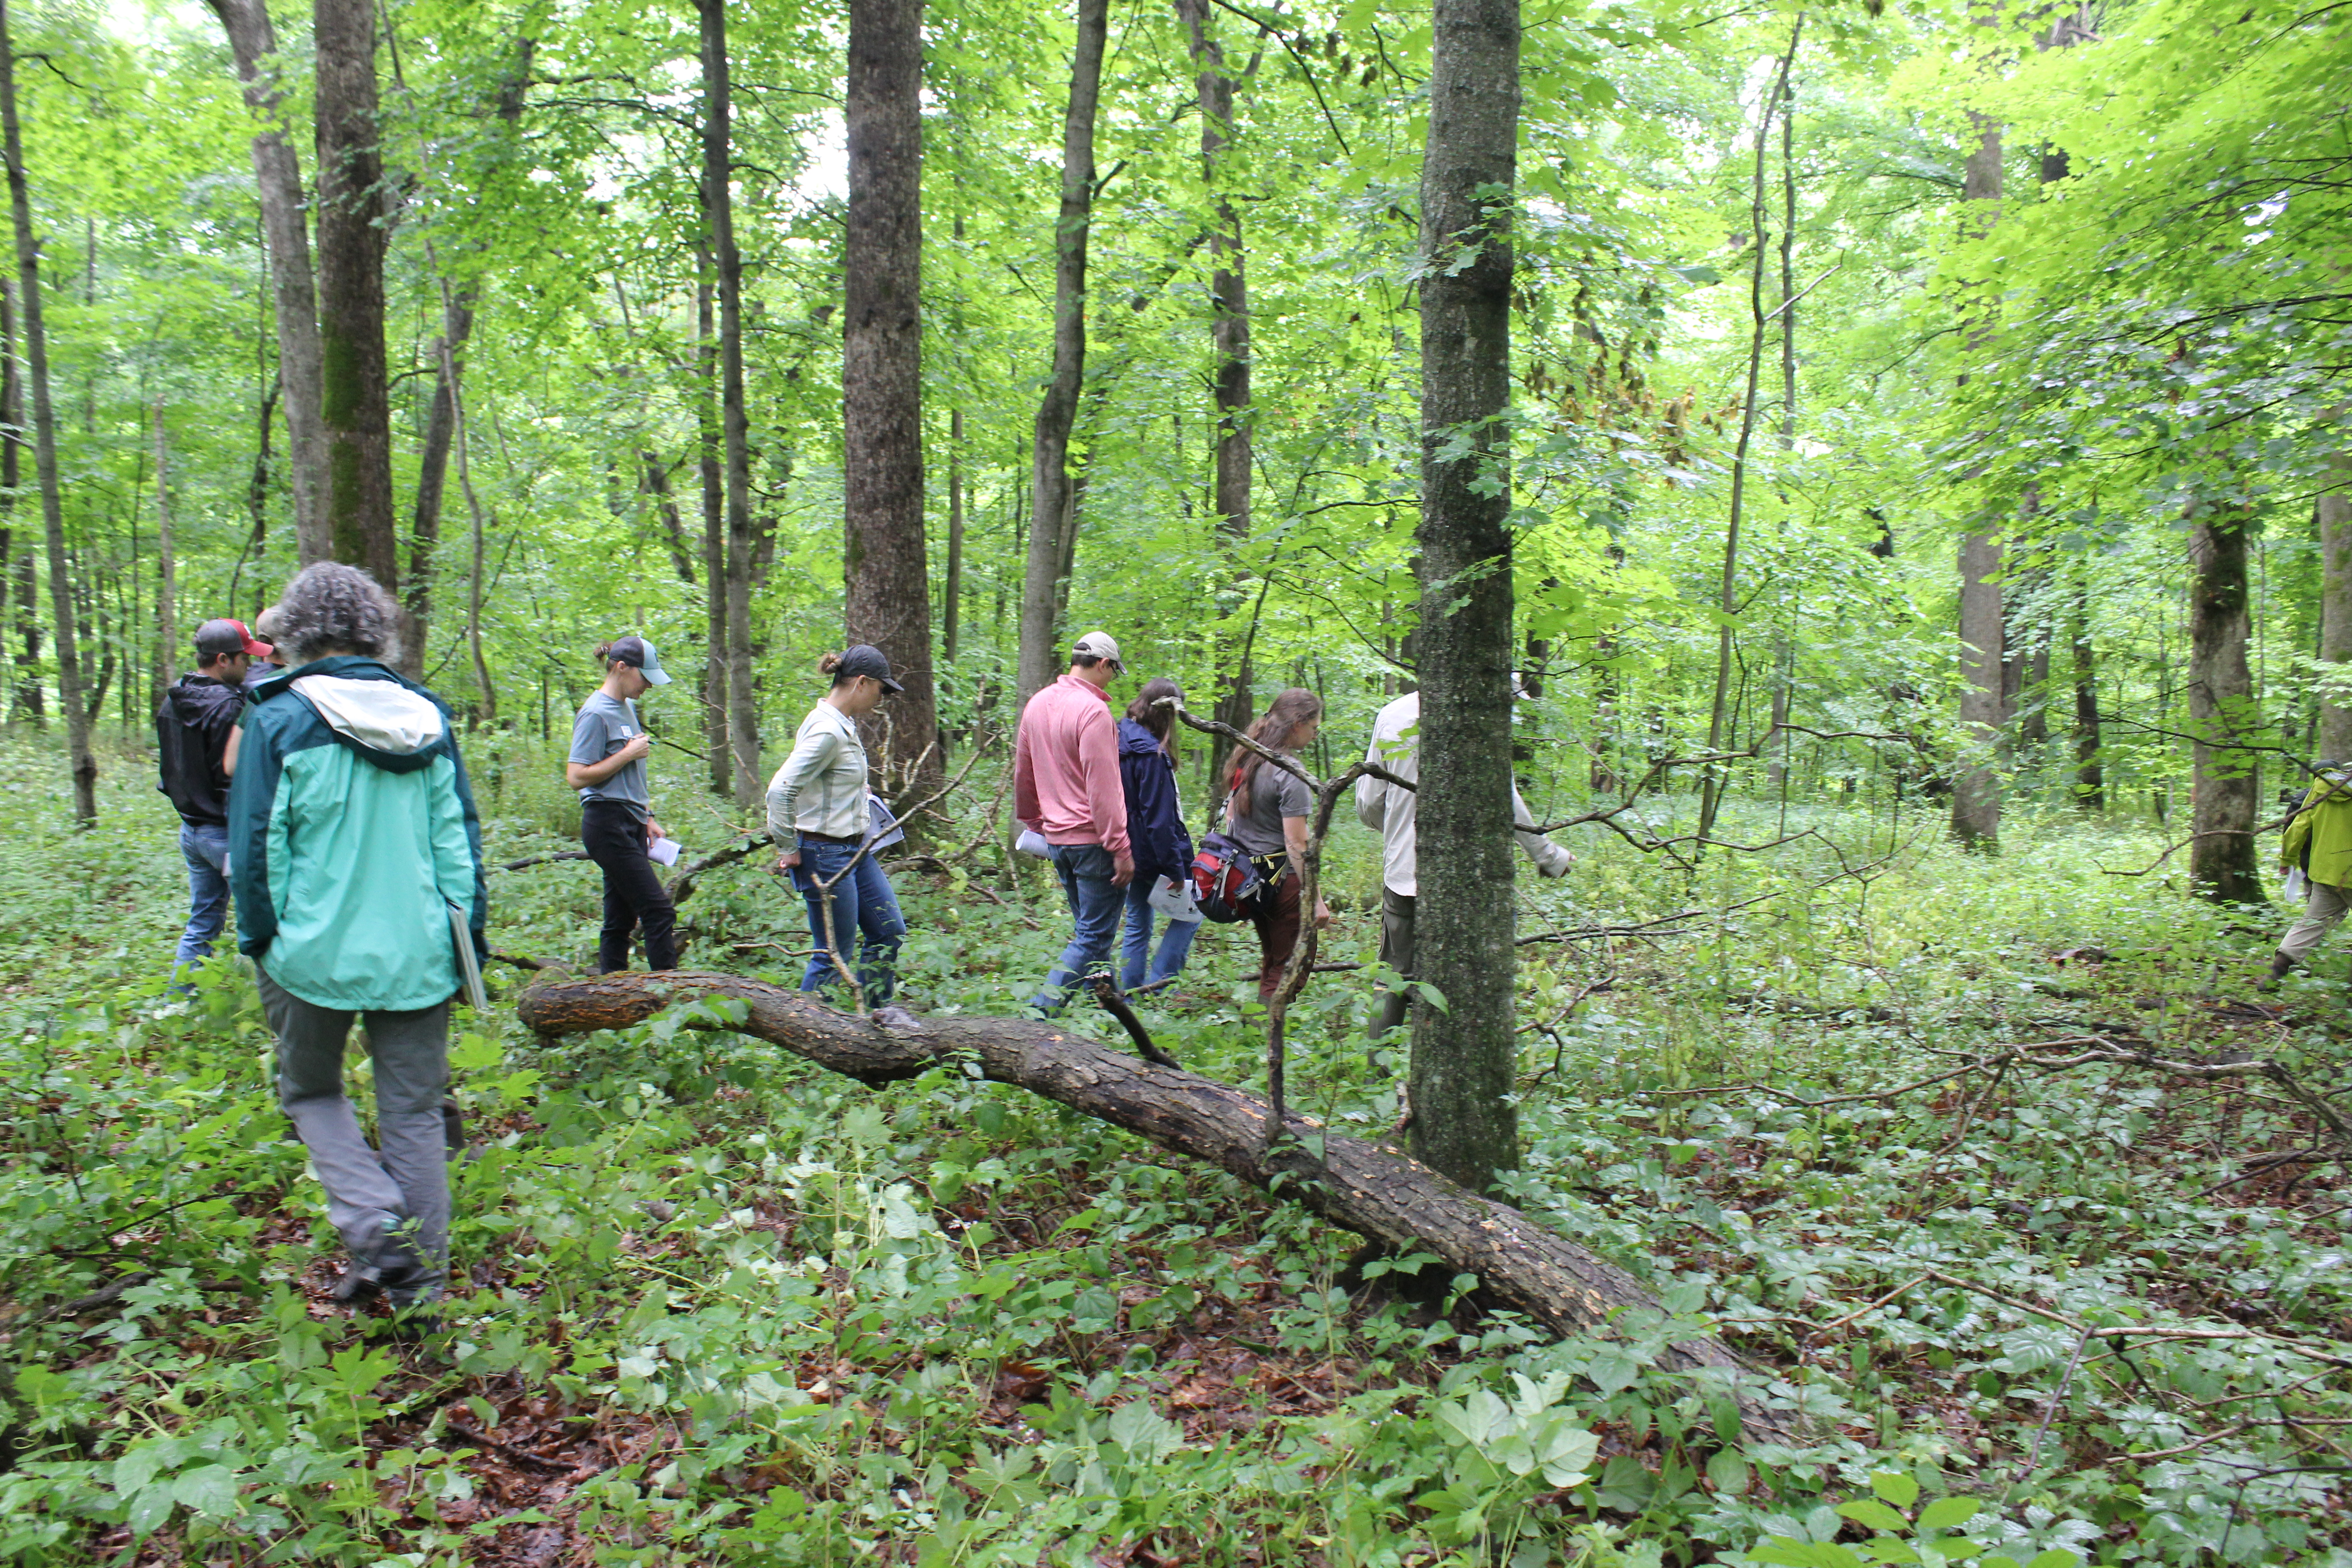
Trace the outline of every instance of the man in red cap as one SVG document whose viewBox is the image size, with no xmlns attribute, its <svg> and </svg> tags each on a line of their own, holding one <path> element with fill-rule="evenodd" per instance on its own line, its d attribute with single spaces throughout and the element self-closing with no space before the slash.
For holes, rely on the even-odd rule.
<svg viewBox="0 0 2352 1568">
<path fill-rule="evenodd" d="M 182 818 L 180 841 L 191 884 L 191 911 L 175 953 L 174 976 L 209 955 L 224 926 L 228 901 L 226 805 L 231 770 L 230 747 L 244 702 L 243 682 L 253 659 L 270 658 L 273 648 L 253 637 L 243 622 L 226 618 L 207 621 L 194 634 L 197 668 L 169 688 L 155 717 L 160 790 L 170 797 Z"/>
</svg>

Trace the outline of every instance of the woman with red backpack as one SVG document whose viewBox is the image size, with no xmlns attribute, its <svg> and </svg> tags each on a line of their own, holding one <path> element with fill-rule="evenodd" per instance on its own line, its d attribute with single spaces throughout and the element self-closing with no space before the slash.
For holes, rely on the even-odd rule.
<svg viewBox="0 0 2352 1568">
<path fill-rule="evenodd" d="M 1225 811 L 1225 832 L 1248 853 L 1263 884 L 1247 908 L 1262 950 L 1258 986 L 1260 1002 L 1270 1002 L 1300 936 L 1300 876 L 1314 795 L 1302 776 L 1269 763 L 1261 752 L 1237 744 L 1229 757 L 1226 771 L 1230 792 Z M 1324 704 L 1315 691 L 1294 687 L 1279 693 L 1246 733 L 1267 751 L 1289 759 L 1317 738 Z M 1318 928 L 1329 925 L 1332 912 L 1319 896 L 1314 916 Z"/>
</svg>

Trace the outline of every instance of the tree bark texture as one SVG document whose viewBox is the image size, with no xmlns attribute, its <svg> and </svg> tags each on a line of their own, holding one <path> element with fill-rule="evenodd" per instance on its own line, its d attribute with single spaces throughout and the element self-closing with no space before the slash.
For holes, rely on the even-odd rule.
<svg viewBox="0 0 2352 1568">
<path fill-rule="evenodd" d="M 2242 742 L 2259 741 L 2260 716 L 2253 698 L 2247 647 L 2251 626 L 2248 564 L 2250 512 L 2241 505 L 2208 509 L 2194 519 L 2191 534 L 2190 654 L 2188 707 L 2192 742 L 2192 839 L 2189 853 L 2190 881 L 2201 895 L 2220 903 L 2255 903 L 2263 899 L 2255 850 L 2259 780 L 2257 753 L 2242 749 Z"/>
<path fill-rule="evenodd" d="M 324 522 L 327 461 L 322 414 L 323 368 L 311 251 L 299 159 L 290 134 L 280 62 L 265 0 L 206 0 L 226 32 L 248 110 L 258 122 L 251 142 L 270 268 L 279 374 L 283 388 L 298 551 L 302 564 L 330 556 L 331 542 Z"/>
<path fill-rule="evenodd" d="M 1055 311 L 1051 373 L 1034 420 L 1031 516 L 1021 607 L 1017 674 L 1019 706 L 1055 679 L 1058 639 L 1059 580 L 1075 546 L 1076 506 L 1067 461 L 1085 369 L 1087 247 L 1095 175 L 1095 122 L 1108 31 L 1108 0 L 1077 0 L 1076 38 L 1066 118 L 1056 239 Z"/>
<path fill-rule="evenodd" d="M 1244 240 L 1239 208 L 1222 184 L 1225 151 L 1234 140 L 1235 79 L 1227 74 L 1224 55 L 1209 29 L 1209 0 L 1175 0 L 1177 12 L 1187 31 L 1202 120 L 1202 156 L 1204 181 L 1217 201 L 1208 239 L 1213 259 L 1211 291 L 1213 403 L 1216 412 L 1212 507 L 1224 563 L 1225 598 L 1236 605 L 1248 599 L 1239 550 L 1250 538 L 1252 521 L 1251 344 Z M 1218 651 L 1218 720 L 1245 729 L 1253 718 L 1252 679 L 1246 638 L 1228 637 Z"/>
<path fill-rule="evenodd" d="M 324 514 L 332 558 L 367 570 L 388 593 L 397 591 L 398 540 L 393 496 L 383 271 L 385 246 L 373 5 L 367 0 L 313 0 L 318 186 L 318 314 L 322 380 L 320 405 L 327 462 Z"/>
<path fill-rule="evenodd" d="M 1421 230 L 1422 513 L 1417 534 L 1422 599 L 1415 655 L 1421 691 L 1421 754 L 1445 765 L 1424 769 L 1419 801 L 1418 956 L 1421 979 L 1444 996 L 1444 1011 L 1415 1002 L 1410 1074 L 1413 1153 L 1463 1185 L 1480 1190 L 1519 1162 L 1514 1094 L 1512 794 L 1510 719 L 1514 605 L 1507 436 L 1503 418 L 1509 394 L 1510 226 L 1519 102 L 1520 21 L 1517 0 L 1436 0 Z"/>
<path fill-rule="evenodd" d="M 2339 451 L 2329 455 L 2325 480 L 2330 488 L 2317 499 L 2315 508 L 2323 566 L 2319 659 L 2323 667 L 2336 666 L 2336 676 L 2352 680 L 2352 453 Z M 2319 751 L 2324 758 L 2338 761 L 2352 760 L 2352 695 L 2338 700 L 2323 700 L 2320 710 Z"/>
<path fill-rule="evenodd" d="M 95 786 L 97 768 L 90 742 L 91 713 L 84 700 L 70 570 L 65 543 L 56 432 L 43 314 L 39 244 L 35 229 L 16 97 L 14 49 L 9 33 L 6 0 L 0 0 L 0 151 L 5 153 L 10 195 L 27 373 L 32 396 L 36 464 L 42 510 L 53 615 L 59 703 L 66 716 L 77 821 L 85 826 L 96 823 Z"/>
<path fill-rule="evenodd" d="M 728 545 L 725 580 L 728 710 L 732 792 L 737 805 L 749 810 L 760 797 L 760 741 L 750 633 L 750 602 L 756 569 L 757 536 L 750 508 L 749 433 L 741 342 L 740 259 L 735 238 L 731 191 L 731 109 L 725 0 L 698 0 L 703 94 L 701 198 L 715 274 L 723 481 Z"/>
<path fill-rule="evenodd" d="M 1475 1273 L 1494 1297 L 1561 1334 L 1604 1331 L 1612 1316 L 1630 1307 L 1656 1310 L 1655 1298 L 1634 1278 L 1508 1206 L 1464 1189 L 1437 1171 L 1380 1144 L 1322 1129 L 1320 1161 L 1310 1152 L 1318 1124 L 1292 1111 L 1289 1125 L 1307 1136 L 1267 1149 L 1272 1110 L 1264 1100 L 1210 1079 L 1121 1054 L 1047 1021 L 945 1016 L 917 1020 L 898 1014 L 898 1026 L 835 1010 L 801 993 L 752 980 L 694 972 L 651 975 L 625 972 L 585 980 L 552 974 L 526 991 L 517 1005 L 520 1020 L 544 1037 L 632 1026 L 678 1003 L 732 1000 L 746 1010 L 737 1024 L 705 1016 L 688 1026 L 745 1033 L 873 1088 L 913 1079 L 947 1061 L 974 1065 L 987 1080 L 1011 1084 L 1220 1168 L 1261 1189 L 1275 1189 L 1328 1220 L 1401 1252 L 1427 1247 L 1453 1271 Z M 1711 1369 L 1739 1384 L 1743 1415 L 1752 1436 L 1790 1437 L 1794 1422 L 1764 1404 L 1761 1378 L 1717 1342 L 1701 1339 L 1675 1344 L 1664 1363 L 1677 1370 Z"/>
<path fill-rule="evenodd" d="M 1962 686 L 1959 714 L 1972 748 L 1954 776 L 1949 826 L 1952 836 L 1965 847 L 1990 850 L 1997 847 L 2002 794 L 1995 752 L 2006 716 L 2004 698 L 2004 627 L 2001 588 L 2002 550 L 1997 532 L 1978 527 L 1963 534 L 1958 549 L 1959 605 Z M 1972 114 L 1979 142 L 1966 163 L 1963 193 L 1968 232 L 1981 235 L 1996 222 L 2002 192 L 2002 129 L 1998 121 Z M 1971 348 L 1980 341 L 1980 328 L 1968 335 Z"/>
<path fill-rule="evenodd" d="M 845 241 L 844 377 L 845 629 L 847 641 L 880 647 L 906 690 L 891 699 L 883 723 L 866 721 L 868 744 L 881 740 L 884 777 L 896 794 L 919 796 L 935 789 L 940 775 L 921 447 L 920 195 L 923 0 L 851 0 L 845 106 L 848 192 Z"/>
<path fill-rule="evenodd" d="M 715 332 L 715 294 L 710 279 L 712 269 L 706 248 L 698 257 L 697 300 L 698 435 L 697 457 L 702 513 L 706 622 L 704 672 L 701 692 L 706 756 L 711 794 L 731 797 L 733 780 L 728 693 L 728 607 L 722 433 L 718 410 L 718 354 Z"/>
<path fill-rule="evenodd" d="M 2103 811 L 2105 804 L 2101 732 L 2096 684 L 2095 650 L 2090 626 L 2089 569 L 2086 562 L 2077 563 L 2076 589 L 2070 616 L 2070 638 L 2073 665 L 2075 803 L 2082 810 Z"/>
</svg>

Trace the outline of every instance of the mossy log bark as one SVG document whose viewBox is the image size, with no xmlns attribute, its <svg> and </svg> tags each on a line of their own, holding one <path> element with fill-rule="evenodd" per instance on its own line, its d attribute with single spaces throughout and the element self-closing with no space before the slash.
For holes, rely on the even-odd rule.
<svg viewBox="0 0 2352 1568">
<path fill-rule="evenodd" d="M 1474 1194 L 1401 1152 L 1293 1117 L 1293 1139 L 1268 1152 L 1268 1104 L 1259 1098 L 1197 1074 L 1153 1065 L 1047 1022 L 991 1017 L 898 1018 L 898 1026 L 838 1011 L 794 991 L 742 977 L 684 972 L 544 978 L 521 994 L 519 1016 L 545 1037 L 633 1026 L 672 1005 L 732 999 L 750 1009 L 740 1023 L 704 1025 L 751 1035 L 872 1087 L 911 1079 L 948 1061 L 972 1063 L 987 1079 L 1015 1085 L 1300 1203 L 1325 1219 L 1393 1249 L 1430 1251 L 1455 1272 L 1475 1274 L 1495 1299 L 1562 1335 L 1604 1328 L 1619 1311 L 1659 1306 L 1639 1280 L 1511 1207 Z M 1716 1369 L 1736 1380 L 1744 1423 L 1752 1437 L 1790 1438 L 1794 1418 L 1765 1402 L 1764 1377 L 1716 1341 L 1696 1339 L 1673 1345 L 1664 1361 L 1674 1370 Z"/>
</svg>

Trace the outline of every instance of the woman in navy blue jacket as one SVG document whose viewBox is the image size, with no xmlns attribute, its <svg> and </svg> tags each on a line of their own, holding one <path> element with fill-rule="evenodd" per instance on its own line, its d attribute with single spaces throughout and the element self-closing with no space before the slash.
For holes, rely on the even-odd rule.
<svg viewBox="0 0 2352 1568">
<path fill-rule="evenodd" d="M 1171 679 L 1157 678 L 1146 682 L 1118 727 L 1118 754 L 1135 871 L 1126 894 L 1122 988 L 1129 993 L 1162 987 L 1182 970 L 1200 921 L 1170 921 L 1146 972 L 1154 913 L 1148 901 L 1153 889 L 1171 880 L 1181 886 L 1188 879 L 1194 851 L 1183 823 L 1177 794 L 1173 707 L 1162 699 L 1181 700 L 1181 689 Z"/>
</svg>

